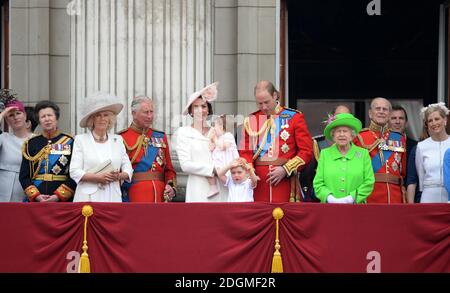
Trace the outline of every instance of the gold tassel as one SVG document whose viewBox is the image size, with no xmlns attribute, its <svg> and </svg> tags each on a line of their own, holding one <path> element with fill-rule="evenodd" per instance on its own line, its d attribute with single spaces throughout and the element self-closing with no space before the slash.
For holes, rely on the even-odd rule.
<svg viewBox="0 0 450 293">
<path fill-rule="evenodd" d="M 89 273 L 91 272 L 90 267 L 90 263 L 89 256 L 87 252 L 88 251 L 87 238 L 87 228 L 88 218 L 93 215 L 93 210 L 92 206 L 88 205 L 84 205 L 82 209 L 82 214 L 85 218 L 84 229 L 84 237 L 83 244 L 82 248 L 83 252 L 80 259 L 79 268 L 79 273 Z"/>
<path fill-rule="evenodd" d="M 276 221 L 276 232 L 275 247 L 275 251 L 273 256 L 271 273 L 282 273 L 283 271 L 282 256 L 281 258 L 280 247 L 281 249 L 279 238 L 279 220 L 283 219 L 284 214 L 283 210 L 278 207 L 274 209 L 272 214 L 274 218 Z"/>
</svg>

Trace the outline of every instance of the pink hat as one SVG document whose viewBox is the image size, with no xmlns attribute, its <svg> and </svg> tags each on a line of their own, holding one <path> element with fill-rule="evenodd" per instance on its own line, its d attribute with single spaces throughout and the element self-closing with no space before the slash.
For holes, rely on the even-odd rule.
<svg viewBox="0 0 450 293">
<path fill-rule="evenodd" d="M 25 112 L 25 109 L 23 103 L 18 100 L 14 100 L 7 102 L 5 105 L 5 107 L 16 107 L 19 111 L 24 112 Z"/>
<path fill-rule="evenodd" d="M 217 99 L 218 91 L 217 92 L 217 87 L 219 84 L 219 82 L 215 82 L 198 91 L 190 95 L 188 102 L 184 109 L 182 113 L 183 115 L 187 115 L 188 113 L 189 108 L 194 101 L 199 98 L 201 98 L 205 101 L 209 102 L 209 103 Z"/>
</svg>

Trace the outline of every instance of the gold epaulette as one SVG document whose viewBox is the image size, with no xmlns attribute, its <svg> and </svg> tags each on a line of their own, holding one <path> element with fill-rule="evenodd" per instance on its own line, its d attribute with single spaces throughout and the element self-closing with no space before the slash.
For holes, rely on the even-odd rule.
<svg viewBox="0 0 450 293">
<path fill-rule="evenodd" d="M 369 128 L 364 128 L 360 130 L 360 133 L 363 132 L 370 130 Z"/>
</svg>

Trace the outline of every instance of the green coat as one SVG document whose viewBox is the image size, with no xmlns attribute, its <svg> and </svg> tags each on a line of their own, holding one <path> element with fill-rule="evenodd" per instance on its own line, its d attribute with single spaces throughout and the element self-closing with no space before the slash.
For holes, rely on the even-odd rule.
<svg viewBox="0 0 450 293">
<path fill-rule="evenodd" d="M 322 202 L 326 202 L 328 195 L 332 193 L 335 198 L 342 198 L 350 195 L 354 198 L 356 203 L 361 203 L 366 201 L 366 199 L 372 192 L 375 180 L 370 156 L 367 150 L 359 147 L 352 144 L 349 150 L 345 156 L 340 153 L 337 146 L 334 145 L 321 151 L 316 174 L 313 183 L 315 194 Z"/>
</svg>

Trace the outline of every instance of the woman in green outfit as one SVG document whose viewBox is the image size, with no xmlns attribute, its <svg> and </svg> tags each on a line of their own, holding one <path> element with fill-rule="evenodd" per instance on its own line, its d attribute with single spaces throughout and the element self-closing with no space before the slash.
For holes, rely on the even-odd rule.
<svg viewBox="0 0 450 293">
<path fill-rule="evenodd" d="M 337 115 L 330 120 L 324 131 L 326 138 L 334 142 L 334 145 L 321 151 L 316 174 L 313 183 L 316 196 L 324 203 L 364 203 L 366 199 L 372 192 L 375 180 L 370 156 L 367 150 L 354 145 L 352 142 L 353 138 L 358 134 L 362 127 L 362 122 L 351 114 L 343 113 Z"/>
</svg>

